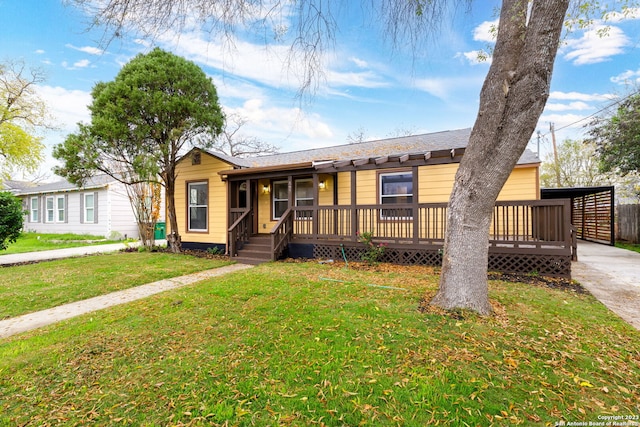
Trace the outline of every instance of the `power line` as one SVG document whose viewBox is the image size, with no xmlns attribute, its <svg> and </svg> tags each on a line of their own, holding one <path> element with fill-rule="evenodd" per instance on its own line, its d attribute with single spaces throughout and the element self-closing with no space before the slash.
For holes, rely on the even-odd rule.
<svg viewBox="0 0 640 427">
<path fill-rule="evenodd" d="M 640 94 L 640 90 L 636 90 L 623 98 L 613 102 L 590 115 L 577 120 L 569 124 L 563 126 L 554 130 L 559 131 L 567 128 L 596 116 L 602 112 L 616 105 L 621 103 L 634 96 Z M 548 133 L 542 135 L 545 136 L 550 134 Z"/>
</svg>

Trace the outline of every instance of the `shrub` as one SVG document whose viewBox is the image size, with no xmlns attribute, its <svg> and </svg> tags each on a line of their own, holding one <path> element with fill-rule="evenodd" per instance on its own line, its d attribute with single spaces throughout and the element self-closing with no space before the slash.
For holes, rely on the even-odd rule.
<svg viewBox="0 0 640 427">
<path fill-rule="evenodd" d="M 365 251 L 360 256 L 361 260 L 366 262 L 370 264 L 375 264 L 380 260 L 384 253 L 387 245 L 383 243 L 377 244 L 373 242 L 373 232 L 365 232 L 357 233 L 358 238 L 358 242 L 362 243 L 365 247 Z"/>
<path fill-rule="evenodd" d="M 21 200 L 8 192 L 0 192 L 0 250 L 6 250 L 9 244 L 14 242 L 20 237 L 23 225 L 23 217 L 24 213 Z"/>
</svg>

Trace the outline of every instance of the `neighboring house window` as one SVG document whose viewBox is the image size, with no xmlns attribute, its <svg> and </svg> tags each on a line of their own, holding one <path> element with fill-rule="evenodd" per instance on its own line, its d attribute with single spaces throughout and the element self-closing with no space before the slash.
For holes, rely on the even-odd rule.
<svg viewBox="0 0 640 427">
<path fill-rule="evenodd" d="M 295 183 L 295 206 L 303 207 L 308 206 L 313 206 L 314 202 L 313 193 L 313 181 L 310 179 L 305 179 L 303 180 L 297 180 Z M 296 219 L 308 219 L 312 218 L 312 211 L 302 211 L 297 214 Z"/>
<path fill-rule="evenodd" d="M 287 209 L 288 207 L 288 181 L 274 181 L 272 187 L 272 203 L 273 219 L 280 219 Z"/>
<path fill-rule="evenodd" d="M 85 193 L 83 197 L 84 202 L 83 217 L 85 223 L 93 223 L 97 222 L 96 219 L 96 209 L 95 202 L 96 202 L 94 193 Z"/>
<path fill-rule="evenodd" d="M 39 222 L 39 198 L 37 197 L 31 197 L 30 202 L 30 222 Z"/>
<path fill-rule="evenodd" d="M 53 196 L 50 196 L 46 197 L 45 207 L 46 211 L 46 219 L 45 221 L 49 223 L 54 222 L 55 215 L 54 208 L 54 198 Z"/>
<path fill-rule="evenodd" d="M 56 221 L 59 222 L 65 222 L 66 218 L 66 201 L 65 196 L 58 196 L 56 199 L 56 208 L 57 214 Z"/>
<path fill-rule="evenodd" d="M 207 231 L 208 197 L 208 182 L 194 182 L 188 184 L 189 203 L 188 210 L 188 227 L 189 231 Z"/>
<path fill-rule="evenodd" d="M 403 172 L 380 174 L 380 203 L 386 206 L 398 204 L 409 204 L 413 202 L 413 177 L 411 171 Z M 412 209 L 408 208 L 397 208 L 393 209 L 382 209 L 381 214 L 381 219 L 411 219 L 413 215 Z"/>
</svg>

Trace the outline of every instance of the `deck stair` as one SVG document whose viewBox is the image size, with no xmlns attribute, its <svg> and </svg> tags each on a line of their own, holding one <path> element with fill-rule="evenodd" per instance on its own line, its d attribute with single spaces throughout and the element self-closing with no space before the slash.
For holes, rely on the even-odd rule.
<svg viewBox="0 0 640 427">
<path fill-rule="evenodd" d="M 238 255 L 232 260 L 246 264 L 255 265 L 271 261 L 271 240 L 270 235 L 254 235 L 249 238 L 249 241 L 244 243 L 241 249 L 238 249 Z"/>
</svg>

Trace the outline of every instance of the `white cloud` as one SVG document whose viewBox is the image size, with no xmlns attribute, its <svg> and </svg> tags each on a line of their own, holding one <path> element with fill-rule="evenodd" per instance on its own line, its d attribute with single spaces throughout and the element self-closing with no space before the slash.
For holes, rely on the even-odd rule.
<svg viewBox="0 0 640 427">
<path fill-rule="evenodd" d="M 468 98 L 470 92 L 476 96 L 479 92 L 485 77 L 484 75 L 476 75 L 474 76 L 425 78 L 412 81 L 412 86 L 445 101 L 451 100 L 457 95 L 461 95 Z"/>
<path fill-rule="evenodd" d="M 429 78 L 427 79 L 420 79 L 415 81 L 415 87 L 436 97 L 441 99 L 445 99 L 449 93 L 450 83 L 447 79 L 435 78 Z"/>
<path fill-rule="evenodd" d="M 228 40 L 225 44 L 210 40 L 199 32 L 181 33 L 180 35 L 168 34 L 162 38 L 162 42 L 178 54 L 200 64 L 220 70 L 223 76 L 228 73 L 236 78 L 248 79 L 275 88 L 296 91 L 302 86 L 304 75 L 304 67 L 303 60 L 291 54 L 289 45 L 266 44 L 255 44 L 237 39 Z M 319 58 L 323 69 L 313 70 L 319 80 L 313 83 L 326 83 L 330 86 L 345 87 L 379 88 L 390 86 L 380 75 L 371 70 L 363 71 L 344 71 L 332 68 L 328 65 L 329 61 L 325 55 Z M 367 62 L 355 57 L 349 57 L 348 62 L 362 68 L 371 66 Z"/>
<path fill-rule="evenodd" d="M 610 79 L 613 83 L 624 85 L 631 84 L 635 83 L 636 84 L 640 83 L 640 69 L 636 70 L 637 71 L 628 70 L 615 76 Z"/>
<path fill-rule="evenodd" d="M 242 106 L 235 108 L 226 107 L 225 112 L 229 114 L 236 114 L 248 120 L 243 132 L 257 137 L 257 138 L 276 145 L 281 145 L 288 142 L 290 146 L 292 141 L 299 141 L 295 146 L 288 150 L 308 148 L 315 143 L 324 144 L 335 136 L 328 125 L 318 114 L 306 114 L 298 108 L 287 108 L 272 106 L 265 106 L 263 99 L 249 99 Z"/>
<path fill-rule="evenodd" d="M 567 104 L 555 103 L 547 103 L 544 110 L 551 111 L 559 111 L 582 110 L 588 110 L 593 108 L 589 104 L 580 101 L 572 102 Z"/>
<path fill-rule="evenodd" d="M 326 79 L 330 86 L 343 86 L 367 88 L 373 88 L 388 87 L 390 83 L 382 81 L 378 75 L 371 71 L 361 72 L 350 72 L 328 71 L 326 75 Z"/>
<path fill-rule="evenodd" d="M 473 32 L 473 40 L 480 41 L 490 43 L 494 43 L 496 40 L 496 33 L 499 21 L 498 19 L 491 21 L 485 21 L 475 28 Z"/>
<path fill-rule="evenodd" d="M 457 58 L 462 58 L 466 60 L 471 65 L 475 65 L 486 64 L 490 65 L 492 61 L 492 56 L 488 54 L 483 50 L 473 50 L 475 51 L 463 52 L 459 52 L 454 56 Z"/>
<path fill-rule="evenodd" d="M 257 86 L 245 81 L 238 80 L 231 77 L 225 78 L 220 78 L 216 76 L 212 78 L 217 91 L 218 97 L 221 99 L 236 99 L 245 100 L 255 98 L 263 98 L 265 95 L 263 90 Z"/>
<path fill-rule="evenodd" d="M 89 66 L 90 65 L 90 61 L 86 59 L 83 59 L 78 61 L 73 64 L 73 68 L 85 68 Z"/>
<path fill-rule="evenodd" d="M 368 66 L 368 65 L 367 61 L 354 57 L 350 57 L 349 60 L 350 61 L 354 63 L 357 67 L 362 68 L 367 68 Z"/>
<path fill-rule="evenodd" d="M 94 55 L 102 55 L 104 52 L 104 50 L 96 47 L 88 46 L 78 47 L 71 44 L 66 44 L 65 47 L 69 48 L 89 54 Z"/>
<path fill-rule="evenodd" d="M 565 60 L 572 61 L 575 65 L 593 64 L 609 60 L 612 56 L 624 53 L 624 48 L 630 44 L 630 40 L 619 27 L 612 26 L 596 25 L 592 29 L 585 31 L 582 37 L 575 39 L 568 40 L 565 47 L 561 50 L 567 51 L 564 55 Z"/>
<path fill-rule="evenodd" d="M 234 39 L 230 45 L 224 45 L 217 41 L 209 41 L 197 32 L 178 34 L 166 34 L 161 41 L 177 54 L 185 57 L 195 62 L 220 70 L 224 74 L 228 73 L 237 77 L 254 80 L 278 88 L 297 88 L 300 84 L 291 79 L 293 73 L 286 73 L 285 64 L 288 53 L 288 48 L 282 45 L 257 45 Z M 293 63 L 291 69 L 296 70 Z"/>
<path fill-rule="evenodd" d="M 33 52 L 39 55 L 45 54 L 45 50 L 41 49 L 38 49 Z"/>
<path fill-rule="evenodd" d="M 75 70 L 81 68 L 85 68 L 89 66 L 91 62 L 87 59 L 83 59 L 75 62 L 71 65 L 66 61 L 61 62 L 62 67 L 68 70 Z"/>
<path fill-rule="evenodd" d="M 552 91 L 549 96 L 549 100 L 572 100 L 588 102 L 593 101 L 605 101 L 610 100 L 614 98 L 614 96 L 609 94 L 588 94 L 577 92 L 570 92 Z"/>
<path fill-rule="evenodd" d="M 585 130 L 584 126 L 585 122 L 585 116 L 574 114 L 548 114 L 544 113 L 540 118 L 538 122 L 538 129 L 544 134 L 549 133 L 549 124 L 553 122 L 556 132 L 556 136 L 559 141 L 565 138 L 579 139 L 584 135 Z"/>
<path fill-rule="evenodd" d="M 92 103 L 91 93 L 79 90 L 69 90 L 61 87 L 43 86 L 38 86 L 38 92 L 48 107 L 50 112 L 54 117 L 55 125 L 63 131 L 68 132 L 74 131 L 78 122 L 90 122 L 90 114 L 87 106 Z"/>
<path fill-rule="evenodd" d="M 612 12 L 606 14 L 605 18 L 605 22 L 622 22 L 630 20 L 640 19 L 640 8 L 627 8 L 624 12 L 620 12 L 616 11 Z"/>
</svg>

